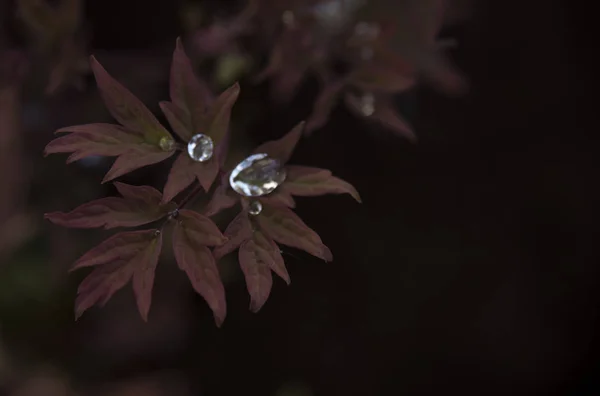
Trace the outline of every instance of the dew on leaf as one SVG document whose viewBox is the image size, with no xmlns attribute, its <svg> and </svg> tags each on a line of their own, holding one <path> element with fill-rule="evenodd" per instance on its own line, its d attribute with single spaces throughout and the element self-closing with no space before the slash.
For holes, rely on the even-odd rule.
<svg viewBox="0 0 600 396">
<path fill-rule="evenodd" d="M 193 160 L 199 162 L 205 162 L 212 158 L 214 150 L 214 144 L 212 140 L 209 136 L 202 134 L 195 134 L 190 140 L 187 146 L 188 156 Z"/>
<path fill-rule="evenodd" d="M 251 215 L 255 216 L 261 213 L 263 207 L 260 201 L 251 201 L 248 207 L 248 213 Z"/>
<path fill-rule="evenodd" d="M 164 151 L 171 151 L 175 149 L 175 142 L 172 138 L 168 137 L 162 137 L 159 142 L 159 147 Z"/>
<path fill-rule="evenodd" d="M 251 155 L 238 164 L 231 173 L 229 180 L 232 189 L 242 196 L 252 197 L 262 196 L 272 192 L 285 181 L 286 173 L 279 160 L 271 158 L 265 153 Z"/>
</svg>

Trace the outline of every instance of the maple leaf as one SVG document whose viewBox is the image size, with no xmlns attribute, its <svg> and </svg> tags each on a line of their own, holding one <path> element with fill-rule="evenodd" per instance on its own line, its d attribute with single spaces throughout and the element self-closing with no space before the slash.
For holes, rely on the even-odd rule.
<svg viewBox="0 0 600 396">
<path fill-rule="evenodd" d="M 227 142 L 225 138 L 228 132 L 231 113 L 232 108 L 238 97 L 240 91 L 239 84 L 236 83 L 215 99 L 205 84 L 196 77 L 191 62 L 185 52 L 180 38 L 178 38 L 173 56 L 170 81 L 170 92 L 171 102 L 161 102 L 160 105 L 172 128 L 187 145 L 199 133 L 208 136 L 215 148 L 215 153 L 207 160 L 200 161 L 192 158 L 188 150 L 184 150 L 178 157 L 172 167 L 166 184 L 164 188 L 164 200 L 169 201 L 191 184 L 197 179 L 203 188 L 208 191 L 218 174 L 220 165 L 224 162 Z"/>
<path fill-rule="evenodd" d="M 111 297 L 133 279 L 133 288 L 139 312 L 143 320 L 147 321 L 151 303 L 151 297 L 154 281 L 155 272 L 162 246 L 162 233 L 158 230 L 144 230 L 138 231 L 122 232 L 114 235 L 86 253 L 75 263 L 72 270 L 84 267 L 95 267 L 93 271 L 83 280 L 78 289 L 78 294 L 75 305 L 75 315 L 78 319 L 85 311 L 94 305 L 104 306 Z"/>
<path fill-rule="evenodd" d="M 102 156 L 117 156 L 116 160 L 102 181 L 104 183 L 136 169 L 162 161 L 174 154 L 176 146 L 172 137 L 140 100 L 113 78 L 107 72 L 92 55 L 91 66 L 101 95 L 107 108 L 111 114 L 121 125 L 106 124 L 102 123 L 73 126 L 59 129 L 57 133 L 69 132 L 71 134 L 54 139 L 46 146 L 45 154 L 58 153 L 72 153 L 67 162 L 75 161 L 85 157 L 97 155 Z"/>
<path fill-rule="evenodd" d="M 230 173 L 223 177 L 206 209 L 207 213 L 214 214 L 220 210 L 241 203 L 242 210 L 227 227 L 224 234 L 228 241 L 214 249 L 213 254 L 217 260 L 239 248 L 238 258 L 245 277 L 247 288 L 251 298 L 250 309 L 254 312 L 259 311 L 268 298 L 272 285 L 271 270 L 289 284 L 290 279 L 277 243 L 302 250 L 325 261 L 332 261 L 332 254 L 316 232 L 309 227 L 291 210 L 296 205 L 292 196 L 313 196 L 348 193 L 360 203 L 360 196 L 352 185 L 336 177 L 328 170 L 303 166 L 286 165 L 305 128 L 305 123 L 301 122 L 280 139 L 264 143 L 255 149 L 253 153 L 267 154 L 269 158 L 276 159 L 285 167 L 287 178 L 274 191 L 266 195 L 252 198 L 244 197 L 235 193 L 228 183 Z M 250 207 L 254 201 L 261 205 L 258 213 L 251 214 Z"/>
<path fill-rule="evenodd" d="M 173 235 L 173 248 L 176 260 L 180 268 L 185 271 L 195 291 L 203 297 L 213 312 L 216 324 L 220 327 L 226 317 L 226 303 L 224 287 L 214 258 L 208 246 L 222 245 L 227 239 L 209 218 L 189 210 L 180 210 Z"/>
<path fill-rule="evenodd" d="M 118 227 L 134 227 L 150 223 L 160 219 L 176 209 L 175 203 L 162 204 L 160 191 L 148 186 L 134 186 L 116 182 L 115 186 L 124 198 L 110 197 L 98 199 L 84 204 L 67 213 L 63 212 L 54 212 L 45 214 L 45 218 L 58 225 L 73 228 L 92 228 L 103 227 L 107 229 Z"/>
</svg>

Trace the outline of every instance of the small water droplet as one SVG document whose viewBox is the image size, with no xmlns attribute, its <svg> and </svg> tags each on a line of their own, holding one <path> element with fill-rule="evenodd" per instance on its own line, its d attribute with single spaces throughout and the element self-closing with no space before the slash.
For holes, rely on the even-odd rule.
<svg viewBox="0 0 600 396">
<path fill-rule="evenodd" d="M 294 13 L 290 10 L 287 10 L 283 12 L 282 17 L 282 21 L 285 26 L 289 28 L 294 27 L 295 25 L 295 17 Z"/>
<path fill-rule="evenodd" d="M 191 159 L 198 162 L 205 162 L 212 158 L 214 150 L 214 145 L 212 140 L 209 136 L 202 134 L 195 134 L 190 140 L 187 147 L 188 154 Z"/>
<path fill-rule="evenodd" d="M 254 216 L 255 216 L 261 213 L 263 207 L 260 201 L 251 201 L 248 207 L 248 213 Z"/>
<path fill-rule="evenodd" d="M 175 209 L 168 214 L 169 219 L 176 219 L 179 215 L 179 210 L 177 209 Z"/>
<path fill-rule="evenodd" d="M 155 230 L 154 232 L 154 236 L 157 237 L 161 234 L 161 231 L 159 230 Z"/>
<path fill-rule="evenodd" d="M 363 115 L 366 116 L 370 116 L 374 114 L 375 110 L 375 99 L 373 94 L 368 93 L 363 95 L 360 99 L 360 109 Z"/>
<path fill-rule="evenodd" d="M 241 195 L 251 197 L 263 196 L 272 192 L 281 184 L 285 181 L 286 173 L 279 160 L 268 157 L 266 153 L 252 155 L 240 162 L 231 173 L 229 180 L 232 189 Z"/>
<path fill-rule="evenodd" d="M 175 149 L 175 141 L 169 137 L 162 137 L 159 142 L 159 147 L 164 151 L 171 151 Z"/>
</svg>

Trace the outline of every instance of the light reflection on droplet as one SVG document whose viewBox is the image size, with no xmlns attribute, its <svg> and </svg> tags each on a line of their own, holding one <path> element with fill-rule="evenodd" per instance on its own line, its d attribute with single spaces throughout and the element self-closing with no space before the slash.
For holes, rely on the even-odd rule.
<svg viewBox="0 0 600 396">
<path fill-rule="evenodd" d="M 175 149 L 176 142 L 171 138 L 169 137 L 162 137 L 159 142 L 159 147 L 164 151 L 171 151 Z"/>
<path fill-rule="evenodd" d="M 257 201 L 251 201 L 248 207 L 248 213 L 254 216 L 260 214 L 263 208 L 261 202 Z"/>
<path fill-rule="evenodd" d="M 263 196 L 272 192 L 281 184 L 285 181 L 286 173 L 279 160 L 268 157 L 266 153 L 252 155 L 240 162 L 231 173 L 229 180 L 232 189 L 241 195 L 251 197 Z"/>
<path fill-rule="evenodd" d="M 212 140 L 209 136 L 202 134 L 195 134 L 190 140 L 187 146 L 188 156 L 193 160 L 199 162 L 205 162 L 212 158 L 214 150 L 214 145 Z"/>
</svg>

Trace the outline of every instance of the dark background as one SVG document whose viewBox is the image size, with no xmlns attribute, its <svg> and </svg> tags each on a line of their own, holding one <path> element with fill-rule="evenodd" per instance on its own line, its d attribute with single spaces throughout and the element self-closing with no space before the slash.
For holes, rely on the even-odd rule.
<svg viewBox="0 0 600 396">
<path fill-rule="evenodd" d="M 470 91 L 463 97 L 446 97 L 425 85 L 398 100 L 415 126 L 420 141 L 416 146 L 356 119 L 340 106 L 328 126 L 300 144 L 291 162 L 327 168 L 355 185 L 364 200 L 360 206 L 344 195 L 299 200 L 298 213 L 334 252 L 335 262 L 326 264 L 299 252 L 283 249 L 293 283 L 288 288 L 277 278 L 269 301 L 257 315 L 248 311 L 248 296 L 237 266 L 225 264 L 228 316 L 222 329 L 216 329 L 207 307 L 168 257 L 160 264 L 149 323 L 145 325 L 137 315 L 129 286 L 104 308 L 91 310 L 73 323 L 72 307 L 77 283 L 85 274 L 65 275 L 65 269 L 80 254 L 108 235 L 102 232 L 66 230 L 41 222 L 38 231 L 0 266 L 0 328 L 4 392 L 11 392 L 37 376 L 54 378 L 86 395 L 417 395 L 451 394 L 474 395 L 593 395 L 600 390 L 597 325 L 599 294 L 597 239 L 598 201 L 598 140 L 592 72 L 596 71 L 592 16 L 565 1 L 477 1 L 469 19 L 446 33 L 457 38 L 460 46 L 450 55 L 470 81 Z M 180 34 L 176 1 L 90 1 L 86 13 L 94 48 L 105 65 L 149 105 L 166 96 L 166 73 L 175 37 Z M 42 150 L 56 127 L 99 120 L 80 114 L 88 101 L 99 101 L 94 88 L 82 93 L 64 93 L 60 101 L 24 99 L 25 124 L 29 129 L 24 151 L 30 168 L 28 204 L 34 214 L 65 209 L 113 191 L 98 183 L 106 167 L 64 166 L 64 157 L 41 158 Z M 278 136 L 309 114 L 318 86 L 309 80 L 289 107 L 270 102 L 266 85 L 255 87 L 244 81 L 238 117 L 250 111 L 249 138 L 258 142 Z M 162 183 L 165 174 L 153 167 L 122 179 L 134 183 Z M 158 64 L 156 73 L 138 61 L 146 57 Z M 216 9 L 234 2 L 211 1 Z"/>
</svg>

